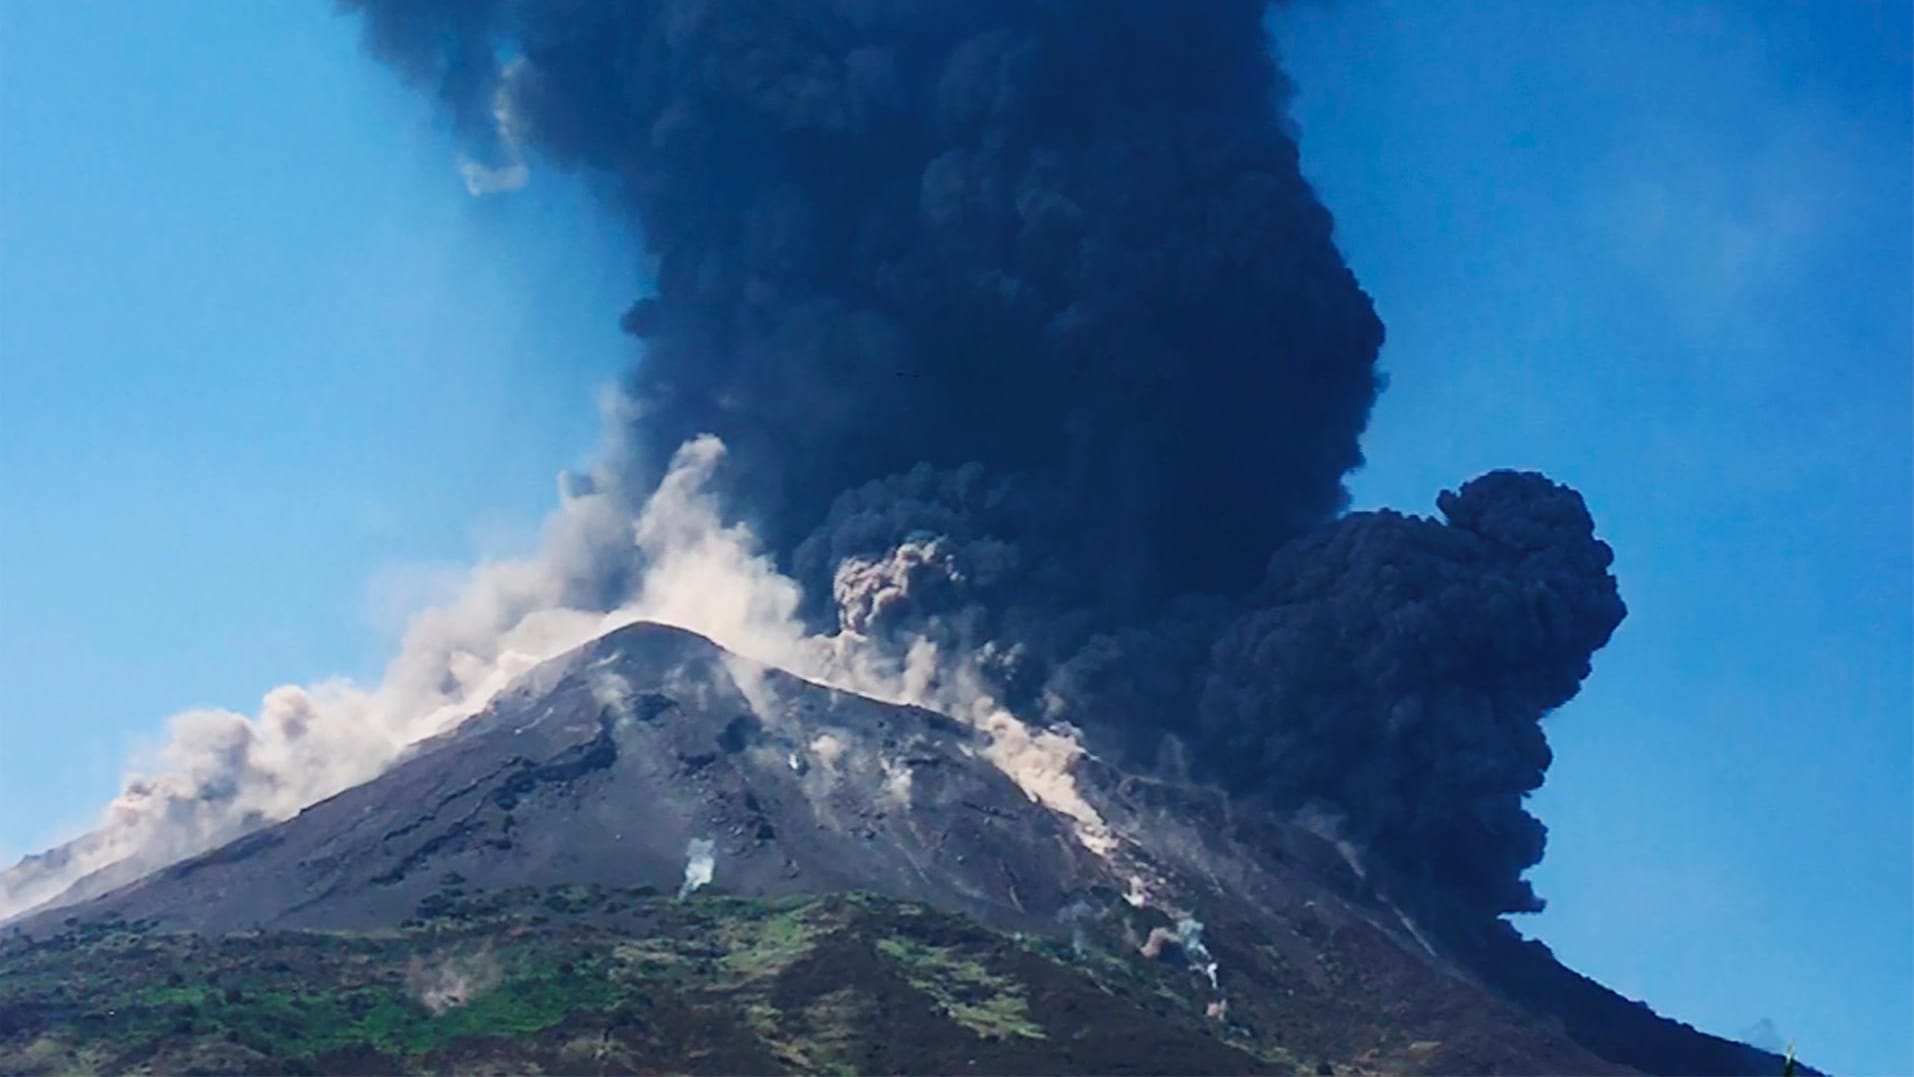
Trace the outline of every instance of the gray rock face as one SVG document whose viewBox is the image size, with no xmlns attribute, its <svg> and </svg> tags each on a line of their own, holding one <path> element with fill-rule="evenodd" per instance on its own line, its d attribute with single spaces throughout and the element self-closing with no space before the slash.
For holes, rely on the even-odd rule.
<svg viewBox="0 0 1914 1077">
<path fill-rule="evenodd" d="M 454 876 L 470 889 L 571 883 L 678 888 L 693 839 L 712 841 L 715 887 L 756 897 L 859 889 L 934 903 L 1001 925 L 1052 924 L 1073 891 L 1096 880 L 1102 866 L 1077 842 L 1065 820 L 1037 804 L 981 755 L 981 735 L 948 717 L 838 692 L 738 658 L 687 632 L 644 623 L 617 631 L 540 669 L 464 726 L 425 743 L 379 778 L 310 807 L 296 817 L 160 871 L 80 910 L 54 910 L 23 921 L 26 927 L 74 913 L 156 919 L 161 925 L 207 931 L 265 928 L 363 928 L 398 922 Z"/>
</svg>

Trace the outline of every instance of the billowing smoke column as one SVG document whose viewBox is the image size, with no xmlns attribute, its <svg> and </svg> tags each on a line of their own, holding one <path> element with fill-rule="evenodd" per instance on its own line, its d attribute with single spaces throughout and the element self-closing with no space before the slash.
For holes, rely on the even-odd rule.
<svg viewBox="0 0 1914 1077">
<path fill-rule="evenodd" d="M 638 412 L 626 474 L 641 500 L 680 444 L 709 432 L 729 448 L 722 481 L 732 503 L 802 584 L 817 625 L 903 639 L 927 636 L 988 653 L 1007 700 L 1027 709 L 1055 665 L 1097 634 L 1143 622 L 1184 592 L 1240 593 L 1257 583 L 1272 548 L 1336 512 L 1375 393 L 1381 324 L 1332 244 L 1330 218 L 1303 181 L 1281 109 L 1287 92 L 1264 33 L 1265 0 L 981 0 L 965 4 L 894 0 L 474 4 L 461 0 L 367 0 L 373 48 L 442 95 L 479 156 L 500 153 L 495 115 L 513 116 L 513 141 L 594 173 L 642 227 L 658 292 L 633 304 L 623 321 L 646 345 L 631 388 Z"/>
<path fill-rule="evenodd" d="M 642 230 L 656 289 L 623 315 L 645 349 L 630 385 L 629 452 L 609 474 L 620 501 L 642 504 L 681 444 L 714 433 L 728 449 L 714 480 L 725 501 L 799 585 L 810 626 L 904 653 L 928 644 L 958 654 L 1007 706 L 1087 728 L 1097 746 L 1147 760 L 1183 748 L 1196 772 L 1277 807 L 1330 806 L 1377 855 L 1496 913 L 1539 907 L 1520 874 L 1541 855 L 1543 829 L 1521 806 L 1549 762 L 1539 718 L 1570 697 L 1624 612 L 1581 497 L 1538 476 L 1497 472 L 1442 498 L 1447 523 L 1383 513 L 1334 519 L 1377 390 L 1381 324 L 1332 243 L 1330 218 L 1301 176 L 1260 0 L 631 0 L 610 5 L 538 0 L 358 0 L 374 51 L 441 96 L 481 167 L 512 166 L 526 153 L 589 173 Z M 605 605 L 616 603 L 645 565 L 607 572 Z"/>
<path fill-rule="evenodd" d="M 1534 473 L 1494 472 L 1439 498 L 1447 523 L 1383 512 L 1356 514 L 1280 550 L 1251 611 L 1230 622 L 1217 639 L 1200 700 L 1199 754 L 1233 785 L 1256 787 L 1278 802 L 1295 806 L 1317 797 L 1346 811 L 1357 838 L 1396 867 L 1489 901 L 1497 911 L 1536 911 L 1541 904 L 1519 874 L 1543 855 L 1544 829 L 1522 806 L 1522 795 L 1540 786 L 1551 756 L 1538 720 L 1573 696 L 1625 611 L 1609 569 L 1613 554 L 1597 539 L 1581 496 Z"/>
<path fill-rule="evenodd" d="M 643 228 L 658 293 L 633 305 L 624 322 L 647 346 L 633 386 L 644 417 L 635 429 L 641 486 L 655 481 L 678 444 L 710 432 L 730 448 L 727 482 L 762 539 L 801 560 L 811 594 L 826 599 L 842 559 L 882 557 L 917 531 L 945 537 L 957 562 L 993 557 L 992 540 L 1015 538 L 1015 578 L 1043 574 L 1051 602 L 1133 613 L 1185 590 L 1233 590 L 1254 584 L 1273 545 L 1336 511 L 1377 386 L 1373 366 L 1382 327 L 1331 243 L 1331 220 L 1302 180 L 1280 110 L 1286 90 L 1266 44 L 1263 0 L 1168 4 L 1155 0 L 818 0 L 474 4 L 466 0 L 365 2 L 375 48 L 446 94 L 461 129 L 481 133 L 477 153 L 493 152 L 501 83 L 520 134 L 548 157 L 602 174 Z M 519 58 L 479 72 L 480 58 L 510 52 Z"/>
<path fill-rule="evenodd" d="M 598 470 L 571 483 L 544 545 L 532 559 L 478 567 L 454 602 L 419 615 L 381 685 L 277 689 L 255 717 L 212 711 L 179 717 L 156 769 L 131 782 L 95 832 L 0 874 L 0 916 L 104 890 L 372 777 L 410 744 L 469 716 L 516 674 L 613 626 L 642 618 L 683 624 L 742 652 L 846 689 L 961 713 L 992 737 L 991 759 L 1105 853 L 1117 840 L 1069 776 L 1082 747 L 1069 730 L 1030 730 L 1017 716 L 1080 726 L 1094 749 L 1224 782 L 1242 801 L 1338 823 L 1338 837 L 1481 914 L 1538 908 L 1521 872 L 1541 856 L 1544 830 L 1522 807 L 1550 759 L 1539 719 L 1573 695 L 1624 611 L 1581 497 L 1535 474 L 1493 473 L 1440 498 L 1444 522 L 1378 512 L 1335 518 L 1378 384 L 1379 320 L 1332 245 L 1330 218 L 1301 178 L 1259 0 L 624 0 L 359 0 L 375 50 L 442 97 L 466 143 L 462 170 L 473 193 L 509 191 L 552 160 L 584 170 L 641 227 L 656 288 L 623 317 L 644 345 Z"/>
<path fill-rule="evenodd" d="M 1302 178 L 1259 0 L 356 0 L 375 51 L 444 100 L 465 143 L 464 173 L 474 193 L 507 191 L 549 162 L 583 170 L 643 232 L 656 289 L 623 315 L 643 346 L 602 467 L 572 483 L 545 546 L 531 561 L 480 567 L 456 603 L 421 616 L 381 686 L 276 691 L 256 718 L 221 712 L 180 718 L 155 776 L 131 784 L 96 832 L 0 874 L 0 915 L 100 890 L 277 818 L 377 772 L 409 744 L 469 716 L 513 675 L 616 624 L 646 616 L 691 627 L 745 653 L 856 691 L 961 711 L 995 738 L 991 757 L 1103 851 L 1115 840 L 1067 773 L 1081 746 L 1066 732 L 1027 729 L 1015 716 L 1077 725 L 1096 751 L 1188 769 L 1270 809 L 1326 818 L 1389 867 L 1487 914 L 1539 907 L 1521 872 L 1542 854 L 1543 828 L 1522 807 L 1550 760 L 1539 719 L 1572 696 L 1624 611 L 1581 497 L 1535 474 L 1492 473 L 1440 499 L 1446 522 L 1375 512 L 1336 518 L 1375 394 L 1382 326 L 1333 245 L 1330 218 Z"/>
</svg>

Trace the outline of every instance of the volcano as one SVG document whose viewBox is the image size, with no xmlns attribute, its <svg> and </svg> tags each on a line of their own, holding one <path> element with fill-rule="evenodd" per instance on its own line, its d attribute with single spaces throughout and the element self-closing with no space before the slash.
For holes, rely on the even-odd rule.
<svg viewBox="0 0 1914 1077">
<path fill-rule="evenodd" d="M 281 822 L 92 898 L 28 914 L 9 928 L 8 965 L 82 953 L 75 937 L 126 923 L 156 937 L 212 939 L 267 950 L 297 936 L 359 937 L 404 929 L 477 901 L 556 891 L 653 895 L 671 909 L 706 900 L 793 902 L 857 892 L 887 908 L 927 908 L 995 938 L 1050 940 L 1065 978 L 1108 962 L 1179 970 L 1169 990 L 1206 1018 L 1174 1034 L 1213 1038 L 1216 1054 L 1177 1055 L 1195 1068 L 1238 1070 L 1285 1058 L 1333 1071 L 1781 1073 L 1785 1060 L 1669 1021 L 1573 973 L 1500 921 L 1487 930 L 1420 899 L 1320 823 L 1237 810 L 1214 789 L 1131 775 L 1087 753 L 1048 770 L 1011 750 L 1016 730 L 983 730 L 930 710 L 894 705 L 820 685 L 747 659 L 683 629 L 643 623 L 621 628 L 530 672 L 469 721 L 416 747 L 384 773 Z M 47 1001 L 0 993 L 0 1040 L 48 1033 Z M 1003 1068 L 1074 1069 L 1067 1058 L 1034 1052 L 998 1060 Z M 830 936 L 858 946 L 861 920 L 837 919 Z M 75 895 L 113 886 L 110 877 L 81 881 Z M 1087 979 L 1084 998 L 1110 997 Z M 486 931 L 514 931 L 507 916 Z"/>
</svg>

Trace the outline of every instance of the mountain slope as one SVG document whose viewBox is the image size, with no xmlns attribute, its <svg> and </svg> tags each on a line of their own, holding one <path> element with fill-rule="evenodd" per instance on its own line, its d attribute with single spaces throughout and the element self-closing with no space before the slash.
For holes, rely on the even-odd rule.
<svg viewBox="0 0 1914 1077">
<path fill-rule="evenodd" d="M 140 930 L 118 922 L 0 950 L 0 1072 L 20 1073 L 145 1067 L 164 1072 L 403 1072 L 422 1068 L 578 1072 L 1132 1072 L 1165 1066 L 1179 1072 L 1288 1072 L 1288 1058 L 1224 1042 L 1205 1029 L 1203 1015 L 1164 990 L 1167 972 L 1142 961 L 1083 968 L 1041 944 L 1010 938 L 916 906 L 857 896 L 770 903 L 716 897 L 684 903 L 643 892 L 580 888 L 538 892 L 526 890 L 463 903 L 433 920 L 378 934 L 285 932 L 218 938 Z M 75 974 L 95 990 L 71 990 Z"/>
<path fill-rule="evenodd" d="M 984 733 L 940 715 L 828 689 L 739 658 L 686 631 L 639 624 L 613 633 L 538 670 L 461 728 L 422 745 L 381 777 L 307 809 L 298 816 L 72 908 L 50 910 L 19 921 L 20 932 L 45 940 L 72 923 L 136 922 L 201 933 L 389 930 L 409 920 L 444 917 L 512 889 L 590 886 L 671 894 L 690 882 L 753 901 L 860 890 L 961 915 L 986 928 L 1068 940 L 1085 961 L 1144 962 L 1175 970 L 1177 1005 L 1199 1013 L 1214 1045 L 1238 1043 L 1336 1069 L 1436 1072 L 1780 1072 L 1781 1060 L 1673 1023 L 1572 974 L 1504 926 L 1447 922 L 1438 907 L 1391 895 L 1392 883 L 1351 849 L 1305 827 L 1238 810 L 1213 791 L 1127 776 L 1088 756 L 1058 770 L 1055 759 L 1002 754 Z"/>
<path fill-rule="evenodd" d="M 636 625 L 610 635 L 542 670 L 454 733 L 429 741 L 381 777 L 313 806 L 292 819 L 161 871 L 102 900 L 97 909 L 193 930 L 372 927 L 396 923 L 455 871 L 477 888 L 584 883 L 676 889 L 692 839 L 716 840 L 720 878 L 735 893 L 770 896 L 862 889 L 942 904 L 1008 926 L 1049 921 L 1090 874 L 1092 860 L 1059 817 L 1034 803 L 1001 771 L 977 760 L 983 744 L 972 730 L 940 715 L 825 689 L 730 656 L 699 636 L 654 625 Z"/>
</svg>

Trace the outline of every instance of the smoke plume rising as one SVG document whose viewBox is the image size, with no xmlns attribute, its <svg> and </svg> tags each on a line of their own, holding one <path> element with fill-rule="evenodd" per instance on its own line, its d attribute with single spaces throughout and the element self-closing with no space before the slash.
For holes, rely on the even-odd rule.
<svg viewBox="0 0 1914 1077">
<path fill-rule="evenodd" d="M 685 900 L 698 890 L 712 881 L 715 867 L 715 844 L 710 838 L 693 838 L 687 845 L 687 860 L 678 896 L 680 901 Z"/>
<path fill-rule="evenodd" d="M 424 1008 L 435 1015 L 467 1005 L 498 987 L 504 978 L 498 962 L 487 947 L 475 953 L 447 955 L 429 961 L 415 957 L 409 962 L 406 979 L 409 990 Z"/>
<path fill-rule="evenodd" d="M 602 496 L 568 497 L 547 522 L 538 549 L 528 558 L 479 565 L 470 572 L 449 601 L 414 616 L 379 685 L 367 688 L 342 680 L 273 689 L 252 717 L 224 710 L 189 711 L 170 720 L 164 745 L 150 758 L 139 760 L 95 830 L 0 873 L 0 920 L 66 894 L 68 900 L 89 896 L 276 820 L 382 772 L 407 746 L 457 724 L 534 665 L 632 620 L 635 615 L 596 602 L 608 555 L 630 545 L 630 515 Z"/>
<path fill-rule="evenodd" d="M 1376 512 L 1337 517 L 1376 392 L 1382 325 L 1333 244 L 1331 218 L 1302 177 L 1261 0 L 737 0 L 624 0 L 353 0 L 374 52 L 440 99 L 478 168 L 513 169 L 528 159 L 584 172 L 641 231 L 655 292 L 632 303 L 622 323 L 643 345 L 603 468 L 572 481 L 554 541 L 533 563 L 481 573 L 454 613 L 424 618 L 383 686 L 294 721 L 226 715 L 182 728 L 165 782 L 114 842 L 117 853 L 158 848 L 160 831 L 202 848 L 208 828 L 274 817 L 386 764 L 403 745 L 471 711 L 528 655 L 641 616 L 696 629 L 738 652 L 832 684 L 951 711 L 992 734 L 992 759 L 1104 851 L 1114 840 L 1069 776 L 1083 742 L 1143 765 L 1167 758 L 1275 810 L 1330 810 L 1377 857 L 1489 914 L 1540 907 L 1520 874 L 1541 856 L 1543 829 L 1522 807 L 1549 761 L 1539 719 L 1572 695 L 1624 611 L 1581 497 L 1539 476 L 1496 472 L 1441 497 L 1445 522 Z"/>
<path fill-rule="evenodd" d="M 1140 759 L 1187 744 L 1195 771 L 1282 806 L 1331 802 L 1361 839 L 1413 874 L 1471 894 L 1498 912 L 1538 907 L 1519 874 L 1541 856 L 1542 828 L 1521 806 L 1548 762 L 1538 719 L 1571 696 L 1623 611 L 1580 497 L 1537 476 L 1488 475 L 1441 500 L 1448 524 L 1368 513 L 1333 523 L 1376 391 L 1381 324 L 1332 243 L 1330 217 L 1301 176 L 1261 0 L 1169 5 L 1152 0 L 763 0 L 729 5 L 668 0 L 602 5 L 356 0 L 374 49 L 438 94 L 459 127 L 482 130 L 504 92 L 519 137 L 554 164 L 588 171 L 642 231 L 657 290 L 628 309 L 623 324 L 643 342 L 626 479 L 642 499 L 682 443 L 715 434 L 730 450 L 712 486 L 800 590 L 799 611 L 814 631 L 854 636 L 898 657 L 927 646 L 951 655 L 1007 710 L 1067 720 Z"/>
</svg>

